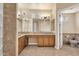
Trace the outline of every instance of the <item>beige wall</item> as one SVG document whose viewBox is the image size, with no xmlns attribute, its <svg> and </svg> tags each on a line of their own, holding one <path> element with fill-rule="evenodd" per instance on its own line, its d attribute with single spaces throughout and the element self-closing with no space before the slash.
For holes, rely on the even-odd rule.
<svg viewBox="0 0 79 59">
<path fill-rule="evenodd" d="M 53 4 L 52 9 L 52 19 L 55 19 L 56 21 L 56 4 Z"/>
<path fill-rule="evenodd" d="M 79 33 L 79 12 L 75 13 L 69 14 L 63 14 L 67 17 L 68 21 L 64 22 L 63 23 L 63 28 L 62 26 L 63 30 L 63 33 Z"/>
<path fill-rule="evenodd" d="M 75 14 L 64 14 L 65 18 L 63 20 L 63 26 L 62 24 L 63 28 L 62 26 L 63 30 L 63 33 L 75 33 L 76 29 L 75 28 Z M 68 21 L 65 21 L 66 20 Z"/>
<path fill-rule="evenodd" d="M 79 12 L 77 12 L 76 14 L 75 12 L 75 18 L 76 16 L 75 22 L 76 20 L 76 33 L 79 33 Z"/>
</svg>

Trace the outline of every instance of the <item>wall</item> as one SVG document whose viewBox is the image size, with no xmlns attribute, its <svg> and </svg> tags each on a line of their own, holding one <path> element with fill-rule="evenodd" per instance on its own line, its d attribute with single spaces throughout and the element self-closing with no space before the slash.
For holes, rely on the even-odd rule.
<svg viewBox="0 0 79 59">
<path fill-rule="evenodd" d="M 76 20 L 76 33 L 79 33 L 79 12 L 77 12 L 76 14 L 75 12 L 75 18 L 76 16 L 75 22 Z"/>
<path fill-rule="evenodd" d="M 55 19 L 56 21 L 56 11 L 57 13 L 56 8 L 56 4 L 53 4 L 52 9 L 52 19 Z"/>
<path fill-rule="evenodd" d="M 4 13 L 3 18 L 3 29 L 4 27 L 3 32 L 3 55 L 6 56 L 15 56 L 16 54 L 16 4 L 14 3 L 4 3 L 3 8 L 4 6 L 3 13 L 4 11 L 3 15 Z M 17 52 L 18 52 L 18 51 L 17 50 Z"/>
<path fill-rule="evenodd" d="M 75 14 L 64 14 L 64 18 L 62 22 L 63 22 L 63 26 L 62 24 L 63 28 L 62 26 L 63 32 L 64 33 L 75 33 L 76 29 L 75 30 L 76 26 L 75 23 L 76 25 L 75 20 Z"/>
<path fill-rule="evenodd" d="M 63 23 L 63 33 L 79 33 L 79 12 L 75 12 L 77 13 L 67 14 L 64 15 L 67 17 L 68 21 L 64 22 Z"/>
</svg>

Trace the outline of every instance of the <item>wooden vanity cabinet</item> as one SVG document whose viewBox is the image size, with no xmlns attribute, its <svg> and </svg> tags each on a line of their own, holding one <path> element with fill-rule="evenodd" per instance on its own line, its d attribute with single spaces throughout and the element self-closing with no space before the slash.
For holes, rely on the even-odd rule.
<svg viewBox="0 0 79 59">
<path fill-rule="evenodd" d="M 41 36 L 38 36 L 37 40 L 38 46 L 43 46 L 44 40 L 45 39 Z"/>
<path fill-rule="evenodd" d="M 21 36 L 23 37 L 18 38 L 18 53 L 19 55 L 21 51 L 28 45 L 28 40 L 27 42 L 28 38 L 25 36 Z"/>
<path fill-rule="evenodd" d="M 55 35 L 46 35 L 48 36 L 44 35 L 46 36 L 39 36 L 38 39 L 38 46 L 43 47 L 45 47 L 48 46 L 46 47 L 53 46 L 55 45 Z"/>
<path fill-rule="evenodd" d="M 49 46 L 54 46 L 55 44 L 55 35 L 51 35 L 50 37 L 49 35 Z"/>
<path fill-rule="evenodd" d="M 43 41 L 43 46 L 49 46 L 49 36 L 44 36 L 43 39 L 44 43 Z"/>
</svg>

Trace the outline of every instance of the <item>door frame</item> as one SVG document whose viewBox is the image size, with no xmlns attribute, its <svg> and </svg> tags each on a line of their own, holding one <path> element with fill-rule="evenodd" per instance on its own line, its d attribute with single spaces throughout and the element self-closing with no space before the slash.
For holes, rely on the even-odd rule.
<svg viewBox="0 0 79 59">
<path fill-rule="evenodd" d="M 59 11 L 57 11 L 56 14 L 56 40 L 55 44 L 56 42 L 55 48 L 57 49 L 61 49 L 63 46 L 63 40 L 62 27 L 62 21 L 61 23 L 62 17 L 61 19 L 62 13 Z"/>
</svg>

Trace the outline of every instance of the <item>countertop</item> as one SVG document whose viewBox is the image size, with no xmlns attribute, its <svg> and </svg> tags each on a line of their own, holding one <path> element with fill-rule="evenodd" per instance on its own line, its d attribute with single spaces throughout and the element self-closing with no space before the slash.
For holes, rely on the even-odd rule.
<svg viewBox="0 0 79 59">
<path fill-rule="evenodd" d="M 19 38 L 25 35 L 30 35 L 28 36 L 33 35 L 55 35 L 55 33 L 49 32 L 28 32 L 26 33 L 18 33 L 18 38 Z"/>
</svg>

